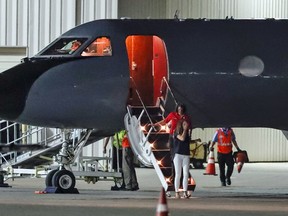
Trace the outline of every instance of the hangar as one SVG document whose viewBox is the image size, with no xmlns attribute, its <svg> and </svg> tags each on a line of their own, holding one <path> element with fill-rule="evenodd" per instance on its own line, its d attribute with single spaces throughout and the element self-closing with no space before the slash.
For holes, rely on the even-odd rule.
<svg viewBox="0 0 288 216">
<path fill-rule="evenodd" d="M 117 19 L 123 17 L 134 19 L 133 18 L 149 19 L 172 18 L 176 15 L 181 18 L 205 19 L 242 19 L 246 18 L 253 19 L 288 19 L 288 13 L 287 9 L 288 3 L 284 0 L 280 1 L 254 0 L 215 0 L 149 0 L 145 1 L 137 0 L 59 0 L 60 1 L 48 0 L 43 1 L 37 0 L 16 1 L 4 0 L 0 0 L 0 29 L 1 33 L 0 40 L 0 72 L 14 65 L 18 64 L 23 57 L 27 56 L 31 57 L 61 34 L 78 25 L 86 22 L 98 19 Z M 278 130 L 267 128 L 235 128 L 235 131 L 239 145 L 249 152 L 249 160 L 255 162 L 270 161 L 288 161 L 288 142 L 283 132 Z M 44 134 L 55 137 L 61 133 L 60 129 L 49 128 L 41 129 L 26 125 L 15 126 L 11 123 L 1 122 L 1 128 L 5 128 L 12 124 L 12 129 L 21 128 L 21 132 L 32 131 L 36 131 L 32 137 L 25 141 L 26 143 L 34 142 L 38 143 L 40 138 Z M 201 140 L 207 142 L 212 139 L 216 128 L 196 128 L 193 132 L 192 138 L 201 138 Z M 95 144 L 85 147 L 83 154 L 85 156 L 101 155 L 104 141 L 100 140 Z M 1 132 L 2 138 L 8 134 L 8 140 L 16 134 L 14 133 L 10 136 L 10 132 Z M 15 160 L 20 160 L 26 156 L 18 156 Z"/>
</svg>

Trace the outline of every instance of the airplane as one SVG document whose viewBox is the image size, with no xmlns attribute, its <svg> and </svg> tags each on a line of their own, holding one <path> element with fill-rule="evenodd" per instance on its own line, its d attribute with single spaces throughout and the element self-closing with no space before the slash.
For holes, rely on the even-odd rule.
<svg viewBox="0 0 288 216">
<path fill-rule="evenodd" d="M 20 64 L 0 74 L 0 118 L 15 122 L 46 127 L 69 128 L 83 128 L 92 129 L 101 137 L 109 136 L 124 128 L 123 119 L 127 112 L 127 106 L 155 106 L 162 96 L 166 99 L 164 105 L 166 113 L 172 111 L 178 101 L 184 103 L 192 120 L 193 128 L 221 127 L 229 125 L 231 127 L 266 127 L 279 129 L 284 131 L 288 130 L 288 54 L 287 50 L 288 20 L 265 19 L 261 20 L 235 19 L 218 20 L 202 19 L 174 19 L 160 20 L 138 19 L 97 20 L 80 25 L 63 34 L 33 57 L 24 58 Z"/>
</svg>

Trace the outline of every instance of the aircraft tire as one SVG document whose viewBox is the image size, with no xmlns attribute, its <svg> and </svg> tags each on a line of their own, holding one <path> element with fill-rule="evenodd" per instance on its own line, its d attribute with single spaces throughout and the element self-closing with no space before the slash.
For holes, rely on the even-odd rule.
<svg viewBox="0 0 288 216">
<path fill-rule="evenodd" d="M 114 180 L 116 186 L 120 188 L 123 187 L 124 183 L 124 181 L 122 177 L 120 178 L 115 177 Z"/>
<path fill-rule="evenodd" d="M 193 163 L 192 162 L 194 168 L 197 169 L 203 169 L 204 168 L 203 163 L 201 160 L 194 160 Z"/>
<path fill-rule="evenodd" d="M 47 175 L 45 179 L 45 183 L 46 187 L 51 187 L 52 185 L 52 179 L 54 175 L 58 170 L 59 169 L 53 169 L 55 170 L 51 170 Z"/>
<path fill-rule="evenodd" d="M 58 170 L 54 175 L 52 179 L 52 186 L 56 187 L 62 191 L 64 193 L 69 193 L 73 192 L 76 182 L 75 176 L 74 175 L 71 171 L 65 170 Z"/>
</svg>

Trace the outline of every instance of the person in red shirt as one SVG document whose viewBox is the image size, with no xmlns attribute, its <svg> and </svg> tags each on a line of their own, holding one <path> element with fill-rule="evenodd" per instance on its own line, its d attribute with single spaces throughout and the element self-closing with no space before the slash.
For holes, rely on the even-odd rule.
<svg viewBox="0 0 288 216">
<path fill-rule="evenodd" d="M 176 128 L 177 124 L 180 119 L 184 120 L 188 123 L 189 131 L 190 129 L 189 133 L 190 135 L 192 127 L 191 125 L 191 121 L 189 117 L 186 113 L 186 108 L 184 104 L 177 104 L 176 109 L 174 112 L 169 113 L 167 117 L 164 119 L 154 124 L 155 125 L 159 124 L 160 125 L 168 124 L 170 128 L 169 133 L 169 141 L 168 141 L 171 153 L 172 158 L 172 160 L 174 155 L 173 150 L 173 135 Z"/>
<path fill-rule="evenodd" d="M 217 141 L 217 157 L 219 166 L 220 174 L 220 178 L 221 184 L 222 186 L 226 186 L 226 181 L 228 185 L 231 185 L 231 176 L 233 172 L 234 164 L 233 156 L 232 153 L 233 145 L 235 146 L 238 151 L 240 151 L 240 149 L 238 146 L 234 132 L 232 128 L 227 127 L 229 128 L 219 128 L 214 135 L 213 139 L 211 144 L 210 151 L 214 151 L 214 146 Z M 225 175 L 225 164 L 227 167 L 227 172 Z"/>
</svg>

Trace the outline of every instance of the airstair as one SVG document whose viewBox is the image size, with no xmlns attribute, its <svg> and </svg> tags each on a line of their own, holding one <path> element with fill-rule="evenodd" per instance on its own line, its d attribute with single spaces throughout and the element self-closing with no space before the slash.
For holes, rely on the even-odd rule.
<svg viewBox="0 0 288 216">
<path fill-rule="evenodd" d="M 128 132 L 129 140 L 134 153 L 138 160 L 144 165 L 148 167 L 154 167 L 155 170 L 163 187 L 167 191 L 174 191 L 174 182 L 172 170 L 171 156 L 168 142 L 169 136 L 169 129 L 164 126 L 158 126 L 152 127 L 151 124 L 158 122 L 164 118 L 165 108 L 165 102 L 161 96 L 158 100 L 156 106 L 148 106 L 146 107 L 143 103 L 139 94 L 136 89 L 136 92 L 143 106 L 133 106 L 129 105 L 127 108 L 128 113 L 126 115 L 124 119 L 125 127 Z M 194 180 L 190 174 L 188 182 L 188 190 L 194 191 L 196 185 Z M 166 82 L 171 94 L 173 95 L 171 90 Z"/>
<path fill-rule="evenodd" d="M 76 151 L 74 150 L 79 148 L 76 143 L 83 135 L 87 131 L 83 129 L 69 129 L 47 128 L 25 125 L 1 120 L 0 137 L 2 147 L 3 146 L 7 146 L 7 150 L 11 144 L 15 150 L 0 152 L 0 173 L 2 169 L 6 179 L 24 176 L 43 177 L 47 175 L 51 169 L 56 169 L 60 166 L 56 162 L 61 158 L 67 158 L 76 162 L 71 169 L 75 176 L 79 176 L 84 178 L 88 182 L 92 181 L 94 183 L 102 178 L 112 177 L 113 179 L 118 181 L 122 177 L 118 167 L 115 172 L 112 166 L 108 167 L 108 163 L 113 164 L 113 157 L 108 155 L 102 156 L 86 156 L 82 154 L 82 148 L 103 138 L 95 130 L 95 133 L 92 129 L 84 144 Z M 65 146 L 73 151 L 67 151 L 63 152 Z M 37 149 L 30 149 L 29 147 L 33 146 L 36 145 Z M 79 152 L 76 158 L 75 152 Z"/>
<path fill-rule="evenodd" d="M 23 146 L 32 144 L 37 144 L 40 148 L 35 150 L 21 151 L 9 151 L 2 154 L 2 160 L 3 162 L 2 167 L 11 166 L 15 167 L 20 166 L 24 168 L 31 168 L 31 165 L 36 166 L 51 163 L 52 157 L 54 155 L 58 152 L 61 147 L 63 143 L 62 137 L 63 131 L 59 129 L 47 128 L 31 126 L 14 123 L 2 120 L 0 122 L 1 126 L 0 133 L 0 138 L 2 145 L 6 145 L 8 146 L 12 144 L 15 146 Z"/>
</svg>

